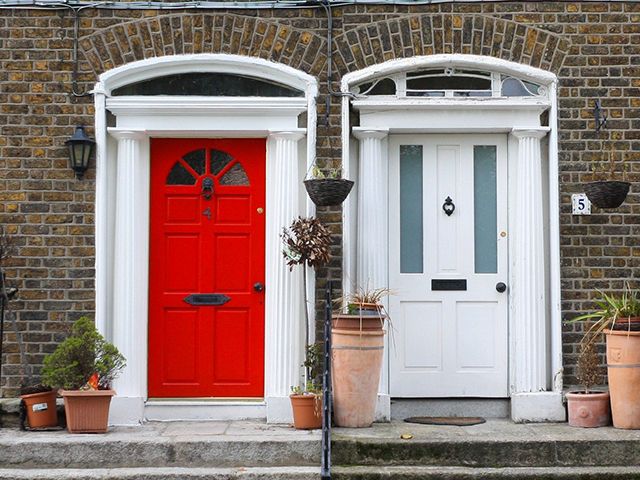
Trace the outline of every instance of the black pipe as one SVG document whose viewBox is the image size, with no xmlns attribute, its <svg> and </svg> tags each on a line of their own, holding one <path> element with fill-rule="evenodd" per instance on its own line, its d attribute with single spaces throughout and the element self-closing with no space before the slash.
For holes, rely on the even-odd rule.
<svg viewBox="0 0 640 480">
<path fill-rule="evenodd" d="M 331 327 L 333 282 L 329 280 L 326 287 L 324 333 L 324 355 L 323 384 L 323 405 L 322 428 L 322 447 L 321 470 L 321 480 L 331 480 L 331 428 L 332 406 L 331 381 Z"/>
</svg>

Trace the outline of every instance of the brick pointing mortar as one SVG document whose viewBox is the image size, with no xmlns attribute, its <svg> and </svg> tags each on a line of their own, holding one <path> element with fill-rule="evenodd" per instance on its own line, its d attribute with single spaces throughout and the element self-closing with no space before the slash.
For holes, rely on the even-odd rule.
<svg viewBox="0 0 640 480">
<path fill-rule="evenodd" d="M 638 182 L 640 172 L 640 4 L 620 2 L 484 2 L 423 5 L 357 5 L 334 8 L 334 89 L 343 74 L 394 58 L 441 53 L 468 53 L 492 56 L 550 70 L 559 76 L 559 144 L 561 201 L 562 306 L 564 319 L 589 307 L 596 288 L 620 290 L 626 280 L 638 288 L 640 248 L 640 206 L 635 186 L 622 208 L 608 212 L 595 209 L 593 216 L 575 217 L 570 214 L 570 194 L 582 191 L 581 183 L 590 179 L 591 161 L 602 159 L 609 147 L 629 165 L 628 180 Z M 18 252 L 8 266 L 10 283 L 20 288 L 19 299 L 12 304 L 25 340 L 30 363 L 38 370 L 43 358 L 63 338 L 70 323 L 83 314 L 94 314 L 94 228 L 95 172 L 92 166 L 82 182 L 75 179 L 68 165 L 65 143 L 76 124 L 93 125 L 92 97 L 74 98 L 70 94 L 73 21 L 67 10 L 0 9 L 0 220 L 15 236 Z M 319 77 L 322 97 L 326 94 L 326 19 L 322 9 L 302 9 L 203 11 L 84 10 L 80 16 L 79 89 L 90 89 L 100 73 L 134 60 L 183 53 L 220 52 L 260 57 L 286 64 Z M 323 167 L 340 165 L 340 101 L 332 98 L 329 125 L 325 125 L 325 102 L 318 99 L 318 160 Z M 341 211 L 321 208 L 319 214 L 335 234 L 334 258 L 329 266 L 318 271 L 317 289 L 321 299 L 326 278 L 341 279 Z M 2 395 L 14 396 L 22 379 L 14 333 L 6 333 Z M 574 367 L 581 326 L 564 326 L 565 383 L 575 383 Z M 601 135 L 594 134 L 591 107 L 598 98 L 609 117 L 608 129 Z"/>
</svg>

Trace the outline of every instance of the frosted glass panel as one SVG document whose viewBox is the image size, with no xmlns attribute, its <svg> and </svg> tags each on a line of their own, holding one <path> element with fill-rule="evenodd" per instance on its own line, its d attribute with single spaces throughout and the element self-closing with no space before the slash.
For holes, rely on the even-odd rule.
<svg viewBox="0 0 640 480">
<path fill-rule="evenodd" d="M 497 273 L 497 204 L 496 181 L 496 146 L 474 146 L 474 185 L 475 257 L 475 273 Z"/>
<path fill-rule="evenodd" d="M 423 268 L 423 154 L 423 149 L 421 145 L 400 145 L 400 243 L 401 273 L 423 273 Z"/>
</svg>

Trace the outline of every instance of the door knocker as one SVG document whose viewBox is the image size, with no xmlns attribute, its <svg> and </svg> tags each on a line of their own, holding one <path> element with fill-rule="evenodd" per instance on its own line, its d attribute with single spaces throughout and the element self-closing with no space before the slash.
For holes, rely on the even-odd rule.
<svg viewBox="0 0 640 480">
<path fill-rule="evenodd" d="M 442 207 L 444 211 L 447 216 L 451 216 L 455 210 L 455 206 L 452 200 L 448 195 Z"/>
<path fill-rule="evenodd" d="M 202 185 L 201 195 L 207 200 L 210 200 L 214 192 L 214 183 L 212 178 L 207 177 L 203 180 Z"/>
</svg>

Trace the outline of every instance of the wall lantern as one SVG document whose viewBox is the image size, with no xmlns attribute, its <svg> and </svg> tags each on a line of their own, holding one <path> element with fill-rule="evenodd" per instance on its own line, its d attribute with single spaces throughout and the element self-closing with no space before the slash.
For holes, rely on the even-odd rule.
<svg viewBox="0 0 640 480">
<path fill-rule="evenodd" d="M 95 144 L 94 140 L 86 135 L 83 126 L 77 126 L 73 136 L 65 142 L 69 148 L 69 152 L 71 167 L 76 174 L 77 178 L 81 179 L 88 167 L 90 157 L 91 157 Z"/>
</svg>

